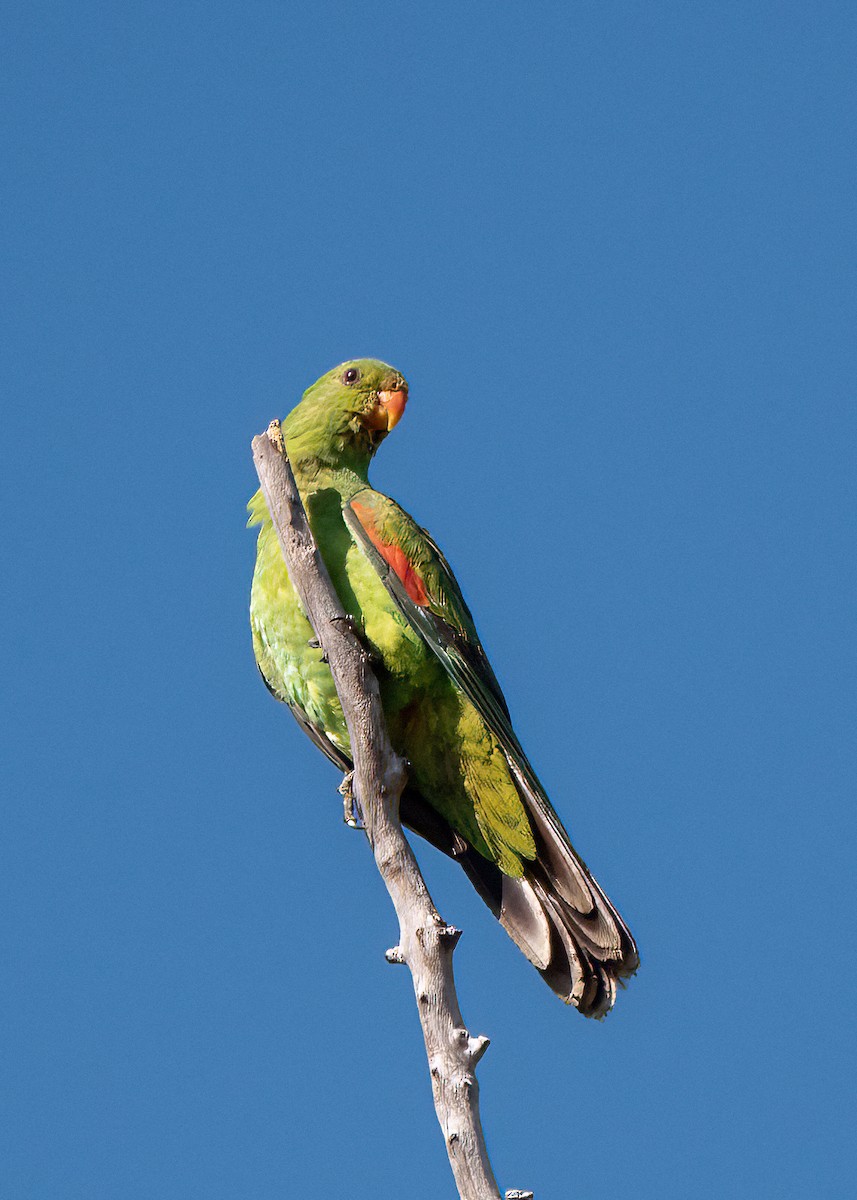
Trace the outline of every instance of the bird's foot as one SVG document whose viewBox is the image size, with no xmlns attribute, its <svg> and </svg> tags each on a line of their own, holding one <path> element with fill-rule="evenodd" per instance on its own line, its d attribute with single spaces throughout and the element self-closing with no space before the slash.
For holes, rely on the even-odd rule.
<svg viewBox="0 0 857 1200">
<path fill-rule="evenodd" d="M 365 830 L 365 825 L 358 801 L 353 790 L 353 782 L 354 772 L 350 771 L 344 776 L 338 790 L 343 797 L 343 818 L 346 825 L 350 828 L 358 830 Z"/>
<path fill-rule="evenodd" d="M 344 625 L 359 644 L 365 660 L 372 665 L 377 665 L 380 660 L 371 647 L 368 641 L 363 623 L 350 614 L 332 617 L 332 621 Z"/>
<path fill-rule="evenodd" d="M 315 649 L 322 649 L 320 641 L 317 637 L 310 638 L 307 643 L 308 647 Z M 327 663 L 328 659 L 326 654 L 322 651 L 321 661 Z"/>
<path fill-rule="evenodd" d="M 344 612 L 344 614 L 331 617 L 331 622 L 340 624 L 345 626 L 353 636 L 362 641 L 364 634 L 361 624 L 353 615 Z"/>
</svg>

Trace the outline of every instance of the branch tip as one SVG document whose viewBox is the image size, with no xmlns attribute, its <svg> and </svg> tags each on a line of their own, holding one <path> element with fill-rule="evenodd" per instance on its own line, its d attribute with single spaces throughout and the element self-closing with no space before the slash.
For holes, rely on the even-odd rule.
<svg viewBox="0 0 857 1200">
<path fill-rule="evenodd" d="M 318 644 L 331 670 L 353 750 L 355 772 L 342 780 L 343 814 L 348 824 L 365 830 L 377 865 L 397 912 L 401 943 L 386 951 L 386 962 L 407 965 L 412 976 L 432 1079 L 437 1117 L 447 1136 L 449 1159 L 461 1200 L 500 1200 L 501 1194 L 493 1175 L 480 1122 L 474 1066 L 487 1047 L 488 1038 L 471 1036 L 463 1024 L 455 993 L 452 952 L 462 932 L 441 919 L 434 906 L 400 823 L 399 802 L 409 765 L 393 751 L 385 723 L 371 651 L 359 622 L 345 612 L 312 534 L 290 464 L 280 422 L 276 419 L 252 443 L 253 456 L 262 489 L 291 580 L 314 631 L 311 647 Z M 532 1192 L 507 1192 L 507 1200 L 532 1200 Z"/>
<path fill-rule="evenodd" d="M 269 424 L 266 431 L 266 435 L 271 443 L 279 452 L 285 456 L 285 444 L 279 419 L 274 419 Z"/>
<path fill-rule="evenodd" d="M 478 1036 L 468 1038 L 468 1054 L 469 1052 L 472 1067 L 475 1067 L 484 1055 L 490 1044 L 490 1039 L 482 1034 Z"/>
<path fill-rule="evenodd" d="M 455 948 L 462 935 L 462 930 L 451 925 L 443 924 L 438 929 L 438 937 L 441 943 L 451 950 Z"/>
<path fill-rule="evenodd" d="M 533 1191 L 525 1190 L 512 1189 L 507 1191 L 505 1194 L 505 1200 L 533 1200 L 534 1196 Z"/>
</svg>

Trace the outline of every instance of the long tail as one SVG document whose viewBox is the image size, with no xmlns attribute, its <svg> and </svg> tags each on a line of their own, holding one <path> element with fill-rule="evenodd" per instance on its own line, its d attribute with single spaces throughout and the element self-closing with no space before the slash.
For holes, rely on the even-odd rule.
<svg viewBox="0 0 857 1200">
<path fill-rule="evenodd" d="M 402 796 L 402 820 L 460 863 L 472 884 L 516 944 L 565 1003 L 575 1006 L 586 1017 L 602 1017 L 613 1005 L 618 987 L 638 969 L 638 949 L 627 926 L 575 850 L 554 813 L 540 804 L 526 804 L 533 822 L 538 857 L 527 865 L 522 879 L 505 876 L 498 867 L 473 850 L 412 790 Z M 528 798 L 522 787 L 522 799 Z"/>
<path fill-rule="evenodd" d="M 512 939 L 559 997 L 588 1017 L 603 1017 L 613 1005 L 618 987 L 637 970 L 639 959 L 636 945 L 629 930 L 601 889 L 587 872 L 595 899 L 592 909 L 585 913 L 568 903 L 540 860 L 530 866 L 521 880 L 503 875 L 495 866 L 469 848 L 465 853 L 456 856 L 476 889 Z"/>
<path fill-rule="evenodd" d="M 516 786 L 530 816 L 537 848 L 536 860 L 527 863 L 523 879 L 510 878 L 467 844 L 415 789 L 407 786 L 401 798 L 401 817 L 404 823 L 440 850 L 459 861 L 479 894 L 512 938 L 563 1001 L 578 1008 L 587 1017 L 601 1017 L 613 1006 L 617 986 L 636 971 L 639 961 L 636 944 L 626 925 L 576 852 L 522 751 L 509 760 Z M 340 770 L 348 772 L 352 762 L 295 705 L 288 705 L 303 730 Z"/>
</svg>

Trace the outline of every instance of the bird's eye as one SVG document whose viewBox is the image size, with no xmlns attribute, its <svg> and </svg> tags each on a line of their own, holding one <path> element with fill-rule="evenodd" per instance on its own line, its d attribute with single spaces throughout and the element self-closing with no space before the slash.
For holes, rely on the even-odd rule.
<svg viewBox="0 0 857 1200">
<path fill-rule="evenodd" d="M 343 373 L 343 382 L 348 385 L 351 385 L 357 383 L 361 377 L 359 369 L 355 367 L 350 367 Z"/>
</svg>

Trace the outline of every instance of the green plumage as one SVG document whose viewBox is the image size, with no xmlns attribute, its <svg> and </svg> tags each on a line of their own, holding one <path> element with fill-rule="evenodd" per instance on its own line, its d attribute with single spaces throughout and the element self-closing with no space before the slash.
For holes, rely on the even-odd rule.
<svg viewBox="0 0 857 1200">
<path fill-rule="evenodd" d="M 539 893 L 559 858 L 571 878 L 564 893 L 590 921 L 593 947 L 622 975 L 635 965 L 633 943 L 606 898 L 607 916 L 598 911 L 603 895 L 575 854 L 513 734 L 504 700 L 455 579 L 433 540 L 393 501 L 370 488 L 367 477 L 371 456 L 403 410 L 408 389 L 395 369 L 374 360 L 354 360 L 331 371 L 310 388 L 282 426 L 288 454 L 313 532 L 343 606 L 358 624 L 375 657 L 382 701 L 393 747 L 409 761 L 409 792 L 436 815 L 427 824 L 450 829 L 447 851 L 461 857 L 466 870 L 518 943 L 547 976 L 555 949 L 557 919 Z M 291 584 L 261 492 L 250 501 L 250 524 L 260 526 L 251 600 L 251 622 L 256 659 L 270 690 L 290 707 L 306 730 L 328 755 L 345 767 L 351 755 L 348 737 L 333 680 Z M 613 993 L 587 1005 L 581 1002 L 585 970 L 556 990 L 584 1009 L 609 1007 Z M 574 950 L 565 949 L 566 974 L 574 977 Z M 510 882 L 490 876 L 489 863 Z M 515 904 L 526 907 L 522 918 L 514 915 Z M 610 944 L 599 946 L 598 930 Z M 559 849 L 548 844 L 559 837 Z"/>
</svg>

